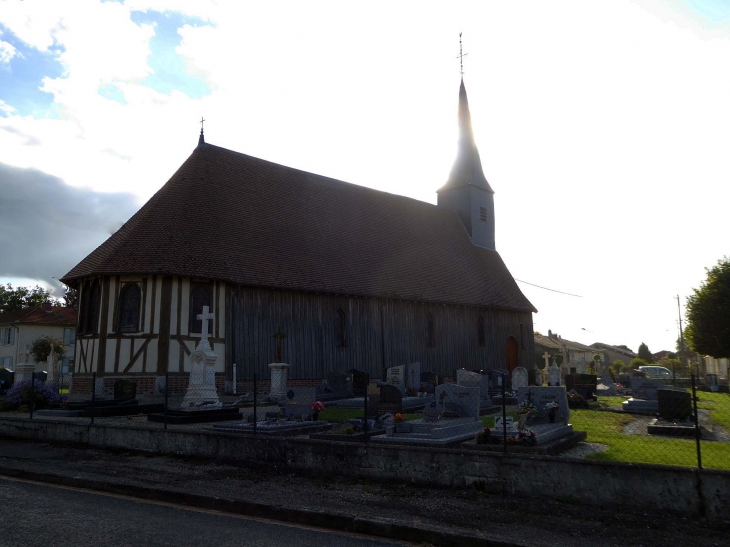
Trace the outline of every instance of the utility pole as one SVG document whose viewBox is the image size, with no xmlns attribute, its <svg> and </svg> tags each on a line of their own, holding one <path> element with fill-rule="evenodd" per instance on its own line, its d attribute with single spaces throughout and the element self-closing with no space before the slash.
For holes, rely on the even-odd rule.
<svg viewBox="0 0 730 547">
<path fill-rule="evenodd" d="M 677 294 L 678 310 L 679 323 L 680 339 L 680 356 L 681 362 L 687 369 L 684 340 L 683 339 L 683 331 L 681 315 L 680 298 Z M 676 374 L 674 374 L 674 382 L 676 386 Z"/>
</svg>

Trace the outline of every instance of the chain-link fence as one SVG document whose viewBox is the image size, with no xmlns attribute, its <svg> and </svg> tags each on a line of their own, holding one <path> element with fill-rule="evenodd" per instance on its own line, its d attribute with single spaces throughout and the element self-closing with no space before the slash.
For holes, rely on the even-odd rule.
<svg viewBox="0 0 730 547">
<path fill-rule="evenodd" d="M 207 363 L 194 363 L 190 375 L 167 375 L 154 378 L 154 387 L 141 395 L 134 380 L 97 378 L 95 374 L 88 378 L 89 393 L 66 393 L 62 376 L 57 383 L 36 378 L 18 382 L 6 394 L 2 409 L 34 419 L 63 419 L 83 423 L 221 431 L 260 436 L 295 436 L 335 441 L 465 448 L 490 454 L 526 454 L 730 470 L 730 396 L 727 379 L 714 376 L 659 380 L 636 374 L 599 381 L 595 375 L 573 374 L 559 378 L 558 385 L 528 383 L 528 374 L 458 370 L 448 378 L 423 373 L 419 382 L 382 381 L 357 371 L 331 374 L 317 386 L 286 378 L 284 373 L 273 370 L 270 378 L 239 379 L 237 393 L 225 393 L 222 381 Z"/>
</svg>

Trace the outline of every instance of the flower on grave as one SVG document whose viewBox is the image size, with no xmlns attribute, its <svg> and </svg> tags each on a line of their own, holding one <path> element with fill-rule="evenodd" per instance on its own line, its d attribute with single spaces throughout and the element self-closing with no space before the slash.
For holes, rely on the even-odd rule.
<svg viewBox="0 0 730 547">
<path fill-rule="evenodd" d="M 484 428 L 483 432 L 478 433 L 476 437 L 476 444 L 488 444 L 490 441 L 491 430 L 488 428 Z"/>
<path fill-rule="evenodd" d="M 545 404 L 545 409 L 547 410 L 556 409 L 556 411 L 559 407 L 559 404 L 555 401 L 551 401 Z"/>
<path fill-rule="evenodd" d="M 523 401 L 517 408 L 517 413 L 521 415 L 525 414 L 529 416 L 533 416 L 537 413 L 537 409 L 535 405 L 528 401 Z"/>
<path fill-rule="evenodd" d="M 405 415 L 401 413 L 396 413 L 393 419 L 394 422 L 397 423 L 403 422 L 405 419 Z"/>
<path fill-rule="evenodd" d="M 324 406 L 322 402 L 318 401 L 316 401 L 311 405 L 311 409 L 316 412 L 320 412 L 324 410 Z"/>
<path fill-rule="evenodd" d="M 533 430 L 525 429 L 519 431 L 516 438 L 516 442 L 521 444 L 530 445 L 535 444 L 536 440 L 536 436 Z"/>
<path fill-rule="evenodd" d="M 570 403 L 571 402 L 582 402 L 586 399 L 583 396 L 572 390 L 571 391 L 567 393 L 568 398 Z"/>
</svg>

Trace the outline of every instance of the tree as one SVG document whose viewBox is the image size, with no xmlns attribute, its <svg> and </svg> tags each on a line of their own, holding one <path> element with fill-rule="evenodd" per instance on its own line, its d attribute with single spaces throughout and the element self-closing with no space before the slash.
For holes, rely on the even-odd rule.
<svg viewBox="0 0 730 547">
<path fill-rule="evenodd" d="M 64 294 L 63 298 L 65 307 L 70 307 L 78 309 L 78 290 L 70 287 L 64 284 Z"/>
<path fill-rule="evenodd" d="M 645 360 L 647 364 L 653 363 L 653 357 L 647 345 L 642 342 L 638 349 L 638 358 Z"/>
<path fill-rule="evenodd" d="M 52 349 L 56 358 L 60 360 L 64 356 L 66 347 L 62 339 L 44 335 L 32 342 L 31 349 L 30 351 L 37 363 L 41 363 L 46 362 Z"/>
<path fill-rule="evenodd" d="M 707 277 L 702 283 L 699 289 L 693 289 L 693 294 L 688 297 L 686 313 L 687 326 L 684 332 L 686 342 L 692 350 L 701 355 L 708 355 L 718 358 L 730 358 L 730 259 L 724 257 L 717 265 L 710 269 L 706 269 Z"/>
<path fill-rule="evenodd" d="M 18 310 L 28 307 L 40 306 L 45 303 L 54 303 L 49 291 L 38 285 L 32 288 L 24 287 L 20 287 L 13 289 L 12 285 L 9 283 L 4 287 L 0 284 L 0 314 Z"/>
<path fill-rule="evenodd" d="M 641 358 L 635 358 L 633 359 L 632 359 L 628 366 L 629 370 L 633 370 L 637 369 L 641 366 L 645 366 L 648 365 L 647 361 Z"/>
</svg>

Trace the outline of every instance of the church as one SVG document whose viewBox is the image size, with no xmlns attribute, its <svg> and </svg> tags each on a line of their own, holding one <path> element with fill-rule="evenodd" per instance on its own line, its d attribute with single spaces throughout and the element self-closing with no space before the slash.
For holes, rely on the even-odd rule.
<svg viewBox="0 0 730 547">
<path fill-rule="evenodd" d="M 319 385 L 329 372 L 357 369 L 381 379 L 388 367 L 420 361 L 422 370 L 450 377 L 455 369 L 534 369 L 533 306 L 519 289 L 495 247 L 494 193 L 485 177 L 473 134 L 466 90 L 462 78 L 458 104 L 459 139 L 457 157 L 435 205 L 298 170 L 206 143 L 202 128 L 197 147 L 165 185 L 116 232 L 64 276 L 61 281 L 79 290 L 74 392 L 90 392 L 93 371 L 108 391 L 117 377 L 136 381 L 138 394 L 154 393 L 157 378 L 169 373 L 171 388 L 185 389 L 190 368 L 188 357 L 201 337 L 202 324 L 196 317 L 208 305 L 214 318 L 208 322 L 208 338 L 217 356 L 216 385 L 220 391 L 232 389 L 234 378 L 249 385 L 254 373 L 268 380 L 268 364 L 275 361 L 274 334 L 280 326 L 285 334 L 283 353 L 292 385 Z"/>
</svg>

